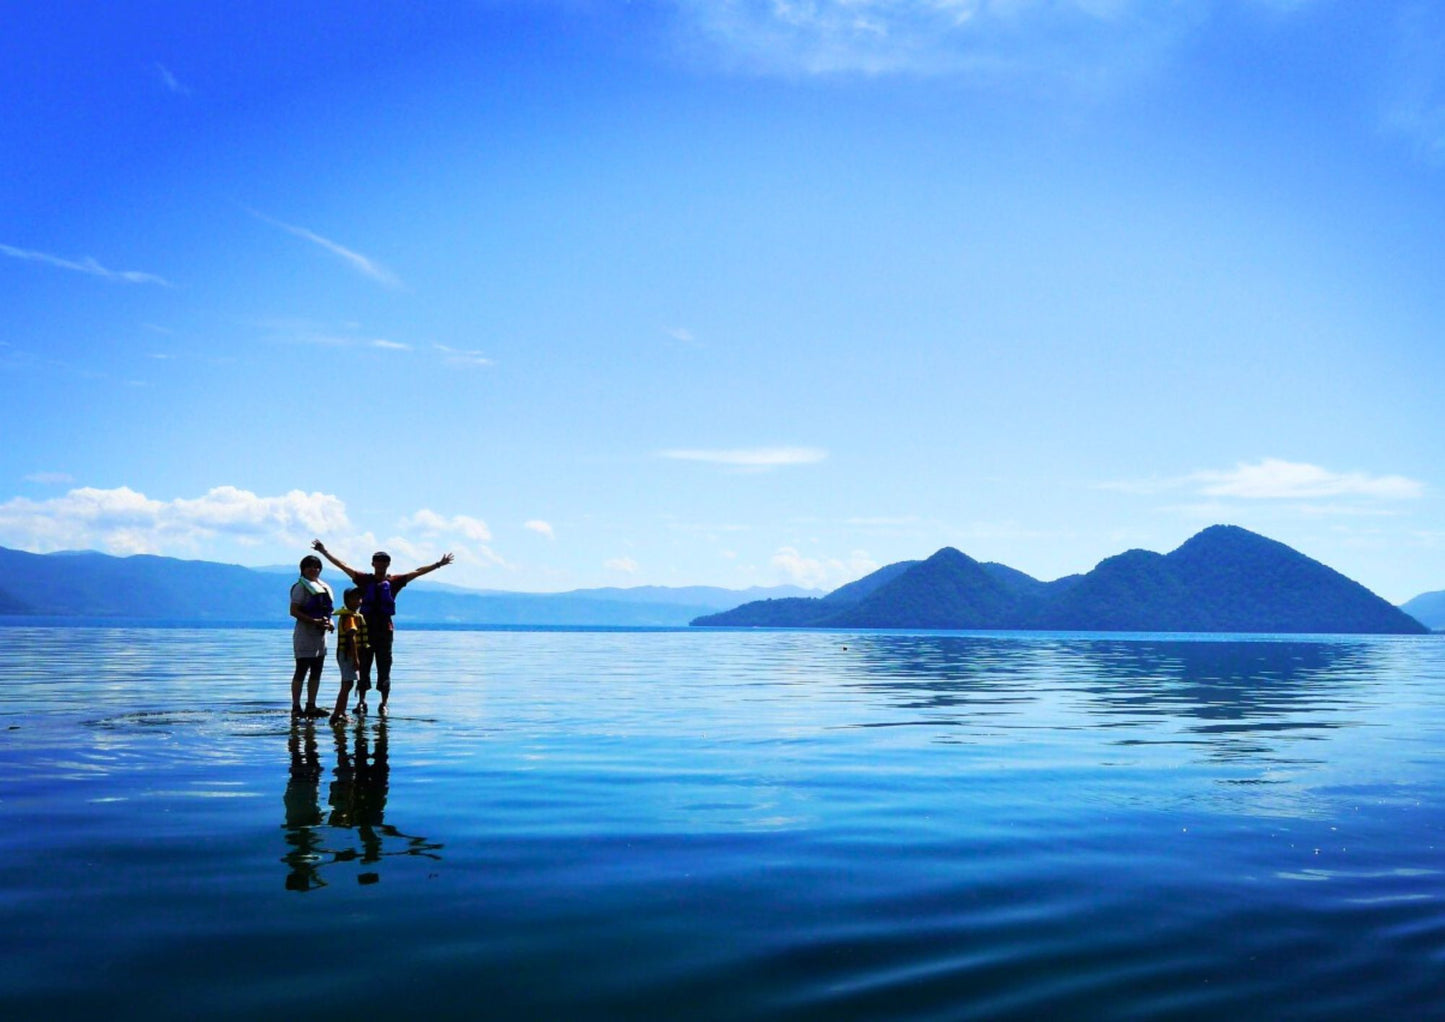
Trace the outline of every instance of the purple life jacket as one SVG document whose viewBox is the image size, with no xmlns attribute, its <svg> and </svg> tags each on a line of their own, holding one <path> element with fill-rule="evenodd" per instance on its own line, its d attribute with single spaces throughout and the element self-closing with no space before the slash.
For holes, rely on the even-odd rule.
<svg viewBox="0 0 1445 1022">
<path fill-rule="evenodd" d="M 318 593 L 310 592 L 308 588 L 308 597 L 302 604 L 302 612 L 307 616 L 313 618 L 331 617 L 334 611 L 333 599 L 329 591 L 325 590 Z"/>
<path fill-rule="evenodd" d="M 361 614 L 367 618 L 393 617 L 395 613 L 395 600 L 389 580 L 384 579 L 373 579 L 364 589 L 360 605 Z"/>
</svg>

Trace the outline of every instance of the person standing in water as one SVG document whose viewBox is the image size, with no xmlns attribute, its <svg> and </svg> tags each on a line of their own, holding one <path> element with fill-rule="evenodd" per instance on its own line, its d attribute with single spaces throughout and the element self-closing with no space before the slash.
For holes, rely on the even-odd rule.
<svg viewBox="0 0 1445 1022">
<path fill-rule="evenodd" d="M 330 588 L 320 577 L 323 565 L 320 559 L 313 554 L 304 557 L 300 562 L 300 577 L 290 590 L 290 614 L 296 621 L 293 632 L 293 651 L 296 663 L 292 681 L 292 715 L 313 717 L 326 715 L 316 705 L 322 669 L 326 655 L 327 633 L 333 629 L 331 618 L 334 607 L 334 597 Z M 301 704 L 302 682 L 306 681 L 307 699 L 304 709 Z"/>
<path fill-rule="evenodd" d="M 350 718 L 345 715 L 347 701 L 353 686 L 361 675 L 361 665 L 363 654 L 367 647 L 365 620 L 360 613 L 361 591 L 354 586 L 345 590 L 343 599 L 345 606 L 337 611 L 337 656 L 341 677 L 341 683 L 330 722 L 334 725 L 348 722 Z M 358 712 L 365 713 L 365 690 L 359 693 Z"/>
<path fill-rule="evenodd" d="M 377 671 L 377 688 L 381 696 L 379 713 L 386 714 L 391 685 L 390 680 L 394 631 L 395 598 L 402 588 L 420 576 L 452 563 L 453 555 L 449 552 L 436 562 L 403 574 L 389 575 L 390 555 L 381 550 L 372 555 L 372 572 L 362 572 L 351 567 L 328 551 L 321 540 L 313 540 L 313 548 L 352 579 L 354 585 L 362 591 L 360 611 L 366 623 L 368 647 L 362 654 L 360 690 L 364 693 L 369 686 L 370 668 L 374 660 Z"/>
</svg>

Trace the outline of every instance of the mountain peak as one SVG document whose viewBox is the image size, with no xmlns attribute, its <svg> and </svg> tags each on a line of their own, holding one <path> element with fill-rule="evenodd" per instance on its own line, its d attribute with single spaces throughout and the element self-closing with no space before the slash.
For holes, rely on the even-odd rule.
<svg viewBox="0 0 1445 1022">
<path fill-rule="evenodd" d="M 946 546 L 939 549 L 922 563 L 941 566 L 946 565 L 978 565 L 977 561 L 952 546 Z"/>
</svg>

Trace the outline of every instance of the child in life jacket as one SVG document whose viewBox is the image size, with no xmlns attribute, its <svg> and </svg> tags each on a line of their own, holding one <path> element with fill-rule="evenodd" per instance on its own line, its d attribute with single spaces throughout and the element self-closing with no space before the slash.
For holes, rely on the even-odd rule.
<svg viewBox="0 0 1445 1022">
<path fill-rule="evenodd" d="M 367 631 L 365 619 L 358 609 L 361 602 L 361 590 L 356 587 L 346 589 L 343 595 L 344 608 L 337 612 L 337 659 L 341 674 L 341 686 L 330 720 L 333 724 L 343 723 L 349 720 L 345 712 L 349 696 L 353 686 L 361 676 L 364 686 L 367 679 L 361 673 L 363 655 L 367 647 Z M 359 693 L 358 713 L 366 713 L 365 687 Z"/>
</svg>

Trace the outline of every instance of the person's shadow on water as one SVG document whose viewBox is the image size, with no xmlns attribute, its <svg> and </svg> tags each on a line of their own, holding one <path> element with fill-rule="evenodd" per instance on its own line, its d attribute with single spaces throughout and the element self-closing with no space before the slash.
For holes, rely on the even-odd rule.
<svg viewBox="0 0 1445 1022">
<path fill-rule="evenodd" d="M 283 859 L 291 869 L 286 882 L 287 889 L 306 890 L 327 885 L 320 875 L 321 869 L 339 862 L 358 863 L 374 868 L 356 874 L 358 884 L 375 884 L 382 878 L 378 867 L 385 857 L 402 855 L 421 856 L 439 861 L 443 844 L 405 833 L 385 821 L 389 782 L 388 732 L 385 718 L 376 721 L 373 733 L 364 721 L 353 729 L 332 728 L 336 760 L 328 795 L 329 812 L 324 814 L 319 803 L 320 766 L 314 728 L 309 722 L 293 726 L 291 743 L 292 765 L 286 792 L 286 842 L 293 847 Z M 323 847 L 323 823 L 328 828 L 327 839 L 337 847 Z"/>
</svg>

